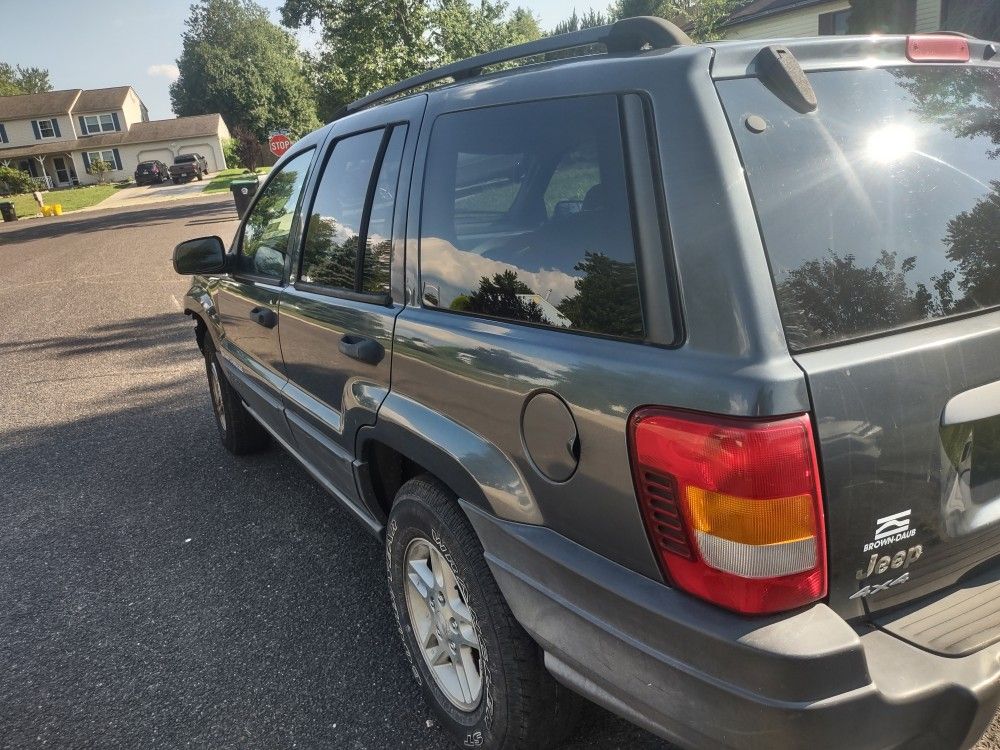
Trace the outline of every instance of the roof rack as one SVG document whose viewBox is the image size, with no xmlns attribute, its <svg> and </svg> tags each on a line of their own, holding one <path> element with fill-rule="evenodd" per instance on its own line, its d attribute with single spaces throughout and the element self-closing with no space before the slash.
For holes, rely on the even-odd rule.
<svg viewBox="0 0 1000 750">
<path fill-rule="evenodd" d="M 448 78 L 460 81 L 480 75 L 484 68 L 520 59 L 603 43 L 609 53 L 638 51 L 647 46 L 656 49 L 692 44 L 692 40 L 679 27 L 659 17 L 643 16 L 624 19 L 612 24 L 548 37 L 483 54 L 434 69 L 378 90 L 345 106 L 338 116 L 357 111 L 422 86 Z"/>
</svg>

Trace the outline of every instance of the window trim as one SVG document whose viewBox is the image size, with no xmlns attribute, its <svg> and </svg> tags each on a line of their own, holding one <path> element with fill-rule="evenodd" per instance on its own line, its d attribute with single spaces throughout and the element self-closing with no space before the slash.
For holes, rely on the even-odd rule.
<svg viewBox="0 0 1000 750">
<path fill-rule="evenodd" d="M 114 120 L 112 113 L 101 113 L 99 114 L 86 114 L 79 116 L 83 119 L 85 130 L 84 135 L 93 135 L 105 133 L 116 132 Z M 102 120 L 106 116 L 110 122 L 110 127 L 105 130 Z M 93 118 L 97 123 L 93 130 L 88 120 Z"/>
<path fill-rule="evenodd" d="M 414 238 L 417 252 L 416 271 L 411 304 L 421 309 L 504 325 L 550 331 L 557 335 L 571 335 L 671 349 L 679 348 L 685 341 L 673 248 L 670 238 L 665 196 L 652 109 L 647 92 L 623 89 L 615 91 L 596 91 L 571 95 L 516 100 L 447 110 L 437 113 L 429 127 L 423 155 L 423 168 L 420 180 L 420 197 L 416 204 L 417 227 Z M 623 168 L 628 204 L 628 220 L 631 228 L 644 333 L 642 337 L 634 338 L 581 329 L 557 327 L 550 324 L 518 320 L 424 304 L 422 263 L 423 209 L 426 192 L 427 165 L 434 126 L 441 117 L 496 108 L 574 99 L 589 99 L 612 96 L 616 101 Z M 669 318 L 660 324 L 651 327 L 647 291 L 656 286 L 660 294 L 666 292 Z M 638 191 L 635 168 L 640 162 L 645 170 L 647 160 L 652 191 Z M 626 97 L 635 97 L 641 105 L 641 115 L 626 110 Z M 662 269 L 650 268 L 650 260 L 662 255 Z M 658 236 L 659 241 L 647 245 L 652 236 Z M 651 220 L 650 211 L 655 212 L 656 219 Z"/>
<path fill-rule="evenodd" d="M 117 164 L 114 158 L 114 149 L 107 149 L 109 150 L 86 151 L 87 158 L 89 164 L 93 164 L 94 161 L 102 161 L 111 164 L 112 169 L 108 171 L 122 171 L 117 168 Z M 112 158 L 110 160 L 104 158 L 104 154 L 111 154 Z M 97 159 L 92 158 L 97 155 Z"/>
<path fill-rule="evenodd" d="M 302 206 L 303 195 L 307 192 L 315 161 L 316 146 L 312 145 L 296 153 L 291 153 L 280 169 L 269 172 L 267 178 L 257 191 L 240 224 L 232 245 L 232 253 L 227 254 L 226 263 L 227 267 L 232 269 L 230 274 L 235 281 L 267 286 L 279 290 L 287 287 L 289 276 L 293 245 L 291 241 L 292 235 L 301 234 L 301 223 L 300 210 Z M 302 189 L 297 200 L 292 224 L 290 228 L 290 246 L 285 255 L 284 267 L 281 277 L 276 279 L 272 277 L 243 272 L 239 268 L 239 259 L 242 249 L 246 224 L 248 219 L 255 209 L 260 197 L 273 180 L 275 175 L 279 174 L 285 166 L 296 158 L 314 152 L 307 167 Z M 302 242 L 300 236 L 297 241 Z"/>
<path fill-rule="evenodd" d="M 409 131 L 409 124 L 406 120 L 386 123 L 366 128 L 339 136 L 328 145 L 306 212 L 306 217 L 311 216 L 324 174 L 338 144 L 347 139 L 379 130 L 383 132 L 370 177 L 363 206 L 358 236 L 359 251 L 355 260 L 355 290 L 301 280 L 307 226 L 299 239 L 297 258 L 291 285 L 294 289 L 328 297 L 387 307 L 393 306 L 391 290 L 383 293 L 364 292 L 357 289 L 362 279 L 364 254 L 360 250 L 367 238 L 371 210 L 384 156 L 395 130 L 400 127 L 408 129 L 404 135 L 404 150 Z M 393 213 L 393 236 L 395 231 L 398 202 L 394 202 Z"/>
<path fill-rule="evenodd" d="M 36 121 L 37 123 L 40 140 L 57 138 L 56 129 L 54 119 L 50 118 L 46 119 L 40 119 Z M 51 132 L 50 134 L 46 135 L 43 130 L 43 124 L 47 125 Z"/>
</svg>

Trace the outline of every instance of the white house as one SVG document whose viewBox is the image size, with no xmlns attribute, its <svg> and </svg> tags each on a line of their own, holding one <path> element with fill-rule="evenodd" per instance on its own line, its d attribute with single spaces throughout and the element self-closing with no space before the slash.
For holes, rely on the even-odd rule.
<svg viewBox="0 0 1000 750">
<path fill-rule="evenodd" d="M 228 129 L 219 113 L 154 121 L 149 120 L 147 109 L 131 86 L 88 90 L 75 89 L 4 97 L 0 97 L 0 164 L 19 168 L 30 173 L 38 183 L 50 187 L 92 183 L 98 180 L 89 173 L 89 165 L 96 160 L 106 161 L 114 167 L 109 178 L 116 180 L 131 177 L 139 161 L 158 159 L 170 165 L 175 155 L 200 152 L 207 160 L 211 172 L 227 168 L 221 142 L 230 137 Z"/>
<path fill-rule="evenodd" d="M 851 8 L 850 0 L 755 0 L 733 12 L 721 26 L 726 39 L 745 39 L 847 34 Z M 895 0 L 893 7 L 895 18 L 893 33 L 927 33 L 943 28 L 950 4 L 962 2 L 962 0 Z"/>
</svg>

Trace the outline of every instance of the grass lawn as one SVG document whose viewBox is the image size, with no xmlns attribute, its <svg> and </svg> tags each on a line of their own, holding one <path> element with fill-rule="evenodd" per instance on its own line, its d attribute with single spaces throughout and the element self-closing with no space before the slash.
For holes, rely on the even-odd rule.
<svg viewBox="0 0 1000 750">
<path fill-rule="evenodd" d="M 213 175 L 210 181 L 202 192 L 209 193 L 229 192 L 230 183 L 235 179 L 248 177 L 243 169 L 229 169 L 217 173 Z M 257 169 L 257 174 L 265 174 L 269 172 L 270 167 L 262 167 Z"/>
<path fill-rule="evenodd" d="M 96 185 L 48 191 L 42 194 L 47 205 L 61 204 L 63 212 L 70 212 L 95 205 L 106 199 L 123 186 L 111 184 L 109 185 Z M 8 200 L 14 203 L 15 209 L 19 217 L 30 217 L 40 213 L 32 194 L 23 194 L 7 198 L 0 198 L 0 200 Z"/>
</svg>

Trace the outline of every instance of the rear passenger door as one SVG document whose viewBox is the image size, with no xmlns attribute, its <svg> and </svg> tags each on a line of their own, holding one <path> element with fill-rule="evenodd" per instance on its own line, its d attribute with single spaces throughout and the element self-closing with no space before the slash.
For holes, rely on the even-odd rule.
<svg viewBox="0 0 1000 750">
<path fill-rule="evenodd" d="M 392 276 L 401 271 L 408 172 L 404 166 L 412 160 L 412 139 L 423 104 L 423 98 L 349 118 L 343 127 L 351 132 L 334 132 L 323 161 L 315 193 L 308 208 L 303 239 L 289 284 L 281 298 L 281 345 L 288 381 L 283 394 L 287 419 L 302 458 L 341 496 L 354 503 L 357 498 L 353 469 L 355 435 L 360 426 L 374 423 L 376 412 L 388 391 L 394 318 L 402 308 L 402 297 L 393 298 Z"/>
</svg>

